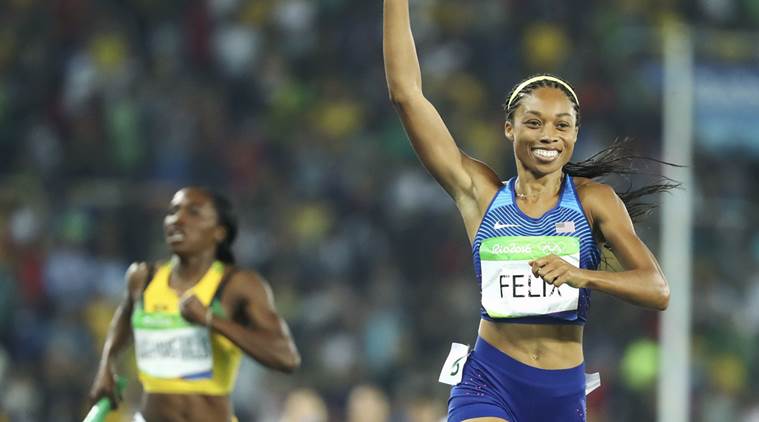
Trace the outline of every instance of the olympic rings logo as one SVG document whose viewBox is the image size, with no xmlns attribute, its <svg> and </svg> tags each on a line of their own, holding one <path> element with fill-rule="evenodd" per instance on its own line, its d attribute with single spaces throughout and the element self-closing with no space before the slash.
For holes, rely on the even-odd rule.
<svg viewBox="0 0 759 422">
<path fill-rule="evenodd" d="M 541 250 L 544 254 L 548 255 L 552 254 L 556 255 L 560 255 L 562 251 L 562 250 L 561 246 L 555 243 L 546 243 L 541 246 Z"/>
</svg>

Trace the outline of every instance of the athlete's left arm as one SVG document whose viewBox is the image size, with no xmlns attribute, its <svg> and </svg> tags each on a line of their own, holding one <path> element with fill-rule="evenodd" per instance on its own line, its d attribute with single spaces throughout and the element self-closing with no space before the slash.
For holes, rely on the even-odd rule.
<svg viewBox="0 0 759 422">
<path fill-rule="evenodd" d="M 667 309 L 670 292 L 668 284 L 656 259 L 647 247 L 637 235 L 625 205 L 610 186 L 592 182 L 582 188 L 584 192 L 580 195 L 584 206 L 589 213 L 592 226 L 600 232 L 624 269 L 618 272 L 586 270 L 576 268 L 555 256 L 545 257 L 532 262 L 533 272 L 542 276 L 547 282 L 559 285 L 566 283 L 578 288 L 583 287 L 601 291 L 638 305 L 660 310 Z"/>
<path fill-rule="evenodd" d="M 243 315 L 244 323 L 207 313 L 207 309 L 193 296 L 182 302 L 182 315 L 187 319 L 199 324 L 204 324 L 226 337 L 251 357 L 267 367 L 285 372 L 292 372 L 300 366 L 301 359 L 287 324 L 279 315 L 275 309 L 273 296 L 270 286 L 260 275 L 245 271 L 239 271 L 230 279 L 222 298 L 223 303 L 229 300 L 232 309 L 239 309 Z"/>
</svg>

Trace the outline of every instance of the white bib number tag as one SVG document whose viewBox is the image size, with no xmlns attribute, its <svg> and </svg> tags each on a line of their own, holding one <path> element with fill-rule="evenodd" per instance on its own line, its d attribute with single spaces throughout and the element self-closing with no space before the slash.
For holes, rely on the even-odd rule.
<svg viewBox="0 0 759 422">
<path fill-rule="evenodd" d="M 554 254 L 579 268 L 579 239 L 571 236 L 537 236 L 533 237 L 515 236 L 488 238 L 480 246 L 482 282 L 482 306 L 492 318 L 509 318 L 540 315 L 577 310 L 580 290 L 566 284 L 556 287 L 533 275 L 529 264 L 531 260 Z"/>
<path fill-rule="evenodd" d="M 450 352 L 444 364 L 439 377 L 439 382 L 451 385 L 456 385 L 461 382 L 465 362 L 466 363 L 469 353 L 469 347 L 470 346 L 458 343 L 452 343 Z"/>
<path fill-rule="evenodd" d="M 140 371 L 151 376 L 170 379 L 183 378 L 210 378 L 213 366 L 212 353 L 209 331 L 206 327 L 190 326 L 186 327 L 160 330 L 142 329 L 134 329 L 137 364 Z"/>
</svg>

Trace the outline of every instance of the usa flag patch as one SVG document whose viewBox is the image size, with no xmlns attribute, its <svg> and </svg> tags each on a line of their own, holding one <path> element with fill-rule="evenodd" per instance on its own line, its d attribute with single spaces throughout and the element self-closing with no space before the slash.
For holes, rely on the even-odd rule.
<svg viewBox="0 0 759 422">
<path fill-rule="evenodd" d="M 555 228 L 557 234 L 568 233 L 574 233 L 576 229 L 574 221 L 566 221 L 562 222 L 556 223 Z"/>
</svg>

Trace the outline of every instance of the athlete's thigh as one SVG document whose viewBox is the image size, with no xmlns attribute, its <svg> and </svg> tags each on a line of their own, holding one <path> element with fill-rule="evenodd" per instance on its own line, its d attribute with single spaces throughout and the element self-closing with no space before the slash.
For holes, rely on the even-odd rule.
<svg viewBox="0 0 759 422">
<path fill-rule="evenodd" d="M 480 417 L 482 418 L 477 418 L 467 419 L 461 422 L 508 422 L 510 421 L 501 418 L 493 417 Z"/>
</svg>

